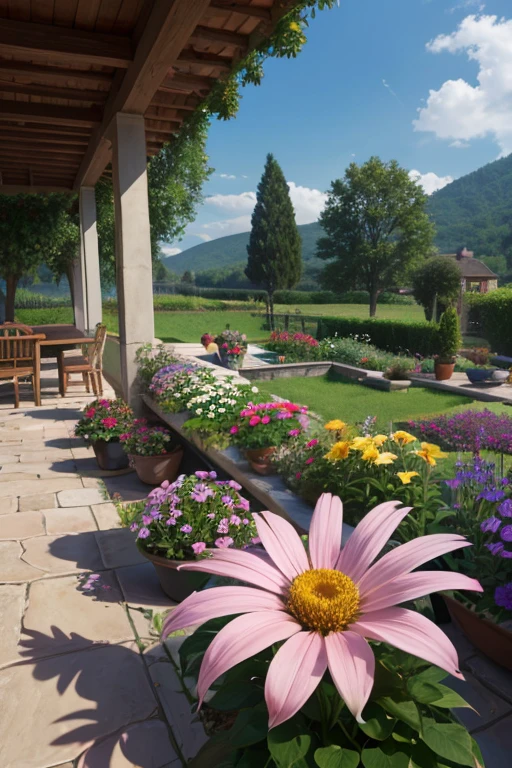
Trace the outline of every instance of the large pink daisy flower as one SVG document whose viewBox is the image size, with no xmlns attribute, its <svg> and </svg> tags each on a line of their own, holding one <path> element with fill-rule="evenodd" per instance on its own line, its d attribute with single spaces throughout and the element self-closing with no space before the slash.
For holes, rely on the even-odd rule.
<svg viewBox="0 0 512 768">
<path fill-rule="evenodd" d="M 201 624 L 216 617 L 243 613 L 219 631 L 205 653 L 198 680 L 199 704 L 214 681 L 232 667 L 275 643 L 284 642 L 270 663 L 265 685 L 265 697 L 269 713 L 269 728 L 274 727 L 291 717 L 306 703 L 328 668 L 339 693 L 352 713 L 359 720 L 374 683 L 375 657 L 366 639 L 385 642 L 434 664 L 461 679 L 457 653 L 452 643 L 437 626 L 420 614 L 396 605 L 438 590 L 482 590 L 478 581 L 457 573 L 429 571 L 411 572 L 431 559 L 470 544 L 464 537 L 454 534 L 438 534 L 421 537 L 394 548 L 371 565 L 395 529 L 410 510 L 393 501 L 381 504 L 368 513 L 358 525 L 341 551 L 342 505 L 340 498 L 325 494 L 319 499 L 312 518 L 309 535 L 309 556 L 294 528 L 282 518 L 270 512 L 253 515 L 265 553 L 259 554 L 232 549 L 214 550 L 209 558 L 185 564 L 181 568 L 230 577 L 250 583 L 256 587 L 230 586 L 213 588 L 190 596 L 172 612 L 164 624 L 163 636 L 185 627 Z"/>
</svg>

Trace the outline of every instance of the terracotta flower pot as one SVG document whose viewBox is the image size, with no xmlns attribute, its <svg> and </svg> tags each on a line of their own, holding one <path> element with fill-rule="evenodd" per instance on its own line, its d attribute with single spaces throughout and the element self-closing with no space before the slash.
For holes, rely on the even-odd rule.
<svg viewBox="0 0 512 768">
<path fill-rule="evenodd" d="M 115 471 L 128 467 L 129 459 L 122 446 L 118 441 L 110 441 L 98 440 L 91 443 L 98 464 L 101 469 L 108 471 Z"/>
<path fill-rule="evenodd" d="M 442 381 L 450 379 L 454 373 L 455 363 L 443 363 L 435 362 L 435 376 L 436 380 Z"/>
<path fill-rule="evenodd" d="M 193 592 L 202 588 L 210 578 L 210 574 L 205 574 L 200 572 L 182 571 L 177 570 L 178 566 L 182 565 L 187 561 L 170 559 L 149 553 L 140 546 L 138 546 L 139 552 L 153 564 L 162 589 L 169 598 L 175 602 L 180 602 L 190 596 Z"/>
<path fill-rule="evenodd" d="M 250 464 L 252 469 L 259 474 L 266 475 L 273 473 L 274 471 L 270 458 L 275 452 L 275 447 L 265 447 L 267 448 L 245 449 L 245 455 Z"/>
<path fill-rule="evenodd" d="M 512 632 L 499 625 L 479 616 L 459 602 L 444 595 L 445 601 L 448 607 L 450 614 L 470 641 L 481 651 L 493 661 L 509 670 L 512 670 Z"/>
<path fill-rule="evenodd" d="M 181 446 L 177 446 L 172 452 L 166 454 L 153 456 L 129 455 L 130 463 L 135 469 L 138 477 L 144 483 L 155 486 L 160 485 L 166 480 L 173 482 L 177 477 L 179 473 L 179 469 L 183 456 L 183 450 Z"/>
</svg>

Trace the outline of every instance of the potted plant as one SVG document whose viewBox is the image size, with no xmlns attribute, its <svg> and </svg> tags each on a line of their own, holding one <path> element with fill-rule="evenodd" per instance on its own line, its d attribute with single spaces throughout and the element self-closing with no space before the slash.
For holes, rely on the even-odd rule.
<svg viewBox="0 0 512 768">
<path fill-rule="evenodd" d="M 137 545 L 142 554 L 153 563 L 163 590 L 173 600 L 179 603 L 208 580 L 202 575 L 177 570 L 181 564 L 209 556 L 212 550 L 223 550 L 229 548 L 245 548 L 252 543 L 258 543 L 248 500 L 240 495 L 241 486 L 234 481 L 219 481 L 215 472 L 198 471 L 190 476 L 181 475 L 174 483 L 165 482 L 159 487 L 150 492 L 143 508 L 131 523 L 130 529 L 137 532 Z"/>
<path fill-rule="evenodd" d="M 441 317 L 438 334 L 438 355 L 435 361 L 435 376 L 437 380 L 441 381 L 450 379 L 454 371 L 457 354 L 461 344 L 461 340 L 459 318 L 455 307 L 448 307 Z"/>
<path fill-rule="evenodd" d="M 172 436 L 168 429 L 160 426 L 148 426 L 147 419 L 136 419 L 128 431 L 120 435 L 120 441 L 129 457 L 131 463 L 141 481 L 150 485 L 159 485 L 166 480 L 174 481 L 178 475 L 180 466 L 183 456 L 183 448 L 178 444 L 172 445 Z"/>
<path fill-rule="evenodd" d="M 128 457 L 120 442 L 120 436 L 128 430 L 133 420 L 133 412 L 129 405 L 120 398 L 113 400 L 101 399 L 91 402 L 84 410 L 84 414 L 75 427 L 75 435 L 83 437 L 93 448 L 99 467 L 104 470 L 111 471 L 127 468 L 129 462 Z"/>
<path fill-rule="evenodd" d="M 138 377 L 142 385 L 143 390 L 147 391 L 154 375 L 163 368 L 170 366 L 179 362 L 178 358 L 173 353 L 172 348 L 168 349 L 164 344 L 160 344 L 155 348 L 150 342 L 141 346 L 136 352 L 136 360 Z"/>
<path fill-rule="evenodd" d="M 238 370 L 243 364 L 243 359 L 247 351 L 247 339 L 246 335 L 239 332 L 227 329 L 215 338 L 215 342 L 218 346 L 219 354 L 221 361 L 224 366 L 233 370 Z"/>
<path fill-rule="evenodd" d="M 406 359 L 402 360 L 398 358 L 387 368 L 383 375 L 369 375 L 362 380 L 363 384 L 379 390 L 390 391 L 407 391 L 412 382 L 409 378 L 411 371 L 411 361 Z"/>
<path fill-rule="evenodd" d="M 253 470 L 262 475 L 268 474 L 272 471 L 271 458 L 276 449 L 292 437 L 297 436 L 308 426 L 307 407 L 288 402 L 271 402 L 255 404 L 251 403 L 241 411 L 237 422 L 230 430 L 236 443 L 242 447 Z"/>
</svg>

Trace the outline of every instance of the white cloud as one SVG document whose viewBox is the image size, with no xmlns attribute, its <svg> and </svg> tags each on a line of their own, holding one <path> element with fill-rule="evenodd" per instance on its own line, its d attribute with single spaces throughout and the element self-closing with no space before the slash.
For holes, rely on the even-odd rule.
<svg viewBox="0 0 512 768">
<path fill-rule="evenodd" d="M 327 195 L 319 190 L 298 185 L 293 182 L 288 182 L 292 202 L 295 210 L 297 224 L 304 224 L 316 221 L 325 206 Z M 237 221 L 242 218 L 242 214 L 251 214 L 256 202 L 256 192 L 248 191 L 236 195 L 232 194 L 228 195 L 218 194 L 210 196 L 205 200 L 205 204 L 212 205 L 221 210 L 241 214 L 238 218 L 229 221 Z"/>
<path fill-rule="evenodd" d="M 219 177 L 224 179 L 233 180 L 237 178 L 236 175 L 222 173 L 218 175 L 220 176 Z"/>
<path fill-rule="evenodd" d="M 203 239 L 211 240 L 216 238 L 249 231 L 251 227 L 251 218 L 250 214 L 246 214 L 234 218 L 202 224 L 202 228 L 212 234 L 202 235 Z"/>
<path fill-rule="evenodd" d="M 182 249 L 177 247 L 173 247 L 167 244 L 160 244 L 160 248 L 161 252 L 167 256 L 174 256 L 182 252 Z"/>
<path fill-rule="evenodd" d="M 460 2 L 450 8 L 447 9 L 446 12 L 452 14 L 460 10 L 476 9 L 480 14 L 485 8 L 485 4 L 479 0 L 461 0 Z"/>
<path fill-rule="evenodd" d="M 430 90 L 426 105 L 418 110 L 419 116 L 413 123 L 415 130 L 433 132 L 438 138 L 466 142 L 472 139 L 490 136 L 498 143 L 502 157 L 512 152 L 512 21 L 492 15 L 470 15 L 462 21 L 455 32 L 437 37 L 427 45 L 427 50 L 433 53 L 454 53 L 465 52 L 469 59 L 477 63 L 479 68 L 477 77 L 478 85 L 472 85 L 461 78 L 444 82 L 438 90 Z"/>
<path fill-rule="evenodd" d="M 205 242 L 207 242 L 213 239 L 211 236 L 205 233 L 193 233 L 192 237 L 193 236 L 197 237 L 201 239 Z"/>
<path fill-rule="evenodd" d="M 256 202 L 256 192 L 243 192 L 237 195 L 233 194 L 226 195 L 218 194 L 209 196 L 205 200 L 205 204 L 212 205 L 221 210 L 245 212 L 249 213 L 252 212 Z"/>
<path fill-rule="evenodd" d="M 449 176 L 441 177 L 433 172 L 428 172 L 424 174 L 417 170 L 411 170 L 409 173 L 410 178 L 419 182 L 427 195 L 431 195 L 434 192 L 444 187 L 453 181 L 453 177 Z"/>
<path fill-rule="evenodd" d="M 451 142 L 449 146 L 453 148 L 460 149 L 465 149 L 470 147 L 470 143 L 459 139 L 456 140 L 452 142 Z"/>
</svg>

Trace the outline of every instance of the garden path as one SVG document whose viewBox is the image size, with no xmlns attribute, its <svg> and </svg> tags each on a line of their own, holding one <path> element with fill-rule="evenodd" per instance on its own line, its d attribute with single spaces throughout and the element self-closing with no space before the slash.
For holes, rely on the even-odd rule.
<svg viewBox="0 0 512 768">
<path fill-rule="evenodd" d="M 65 399 L 58 396 L 56 368 L 45 362 L 42 408 L 34 408 L 30 400 L 14 411 L 8 383 L 0 388 L 0 641 L 0 765 L 5 768 L 181 768 L 206 739 L 201 724 L 191 716 L 188 701 L 175 667 L 178 639 L 161 646 L 151 627 L 151 612 L 162 612 L 173 606 L 162 593 L 150 565 L 138 553 L 127 530 L 120 528 L 116 509 L 104 489 L 125 498 L 140 498 L 148 491 L 129 474 L 99 472 L 89 449 L 71 433 L 80 411 L 91 396 L 78 389 Z M 469 685 L 453 680 L 454 687 L 478 710 L 459 710 L 457 714 L 479 741 L 488 768 L 509 768 L 512 721 L 512 673 L 495 666 L 472 647 L 452 625 L 442 627 L 454 638 Z M 98 576 L 90 590 L 83 590 L 90 573 Z M 105 384 L 105 396 L 114 394 Z"/>
</svg>

